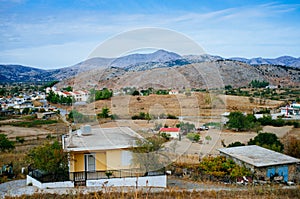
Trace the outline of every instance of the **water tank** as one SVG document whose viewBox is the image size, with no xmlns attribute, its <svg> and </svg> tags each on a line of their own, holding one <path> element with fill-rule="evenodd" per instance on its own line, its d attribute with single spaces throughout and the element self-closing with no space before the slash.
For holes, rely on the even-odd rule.
<svg viewBox="0 0 300 199">
<path fill-rule="evenodd" d="M 91 128 L 91 126 L 90 125 L 87 125 L 83 126 L 79 129 L 82 131 L 82 135 L 90 135 L 92 131 Z"/>
</svg>

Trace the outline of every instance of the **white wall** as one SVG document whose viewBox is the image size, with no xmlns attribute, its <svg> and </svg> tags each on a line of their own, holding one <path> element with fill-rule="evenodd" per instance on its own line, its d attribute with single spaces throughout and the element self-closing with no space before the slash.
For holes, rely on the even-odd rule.
<svg viewBox="0 0 300 199">
<path fill-rule="evenodd" d="M 86 185 L 87 187 L 91 187 L 95 186 L 99 187 L 103 186 L 105 182 L 107 182 L 106 186 L 144 186 L 163 187 L 167 187 L 167 176 L 165 175 L 161 175 L 163 176 L 148 176 L 142 177 L 122 178 L 103 179 L 97 180 L 87 180 Z"/>
<path fill-rule="evenodd" d="M 43 183 L 42 183 L 28 175 L 27 174 L 26 185 L 32 184 L 32 185 L 37 187 L 41 189 L 52 188 L 67 188 L 74 187 L 74 183 L 70 181 L 59 182 Z"/>
<path fill-rule="evenodd" d="M 89 187 L 101 187 L 103 186 L 105 182 L 107 182 L 106 186 L 136 186 L 136 185 L 140 187 L 142 186 L 157 187 L 167 187 L 167 177 L 166 175 L 162 175 L 160 176 L 147 176 L 143 177 L 121 178 L 104 179 L 94 180 L 87 180 L 86 182 L 86 186 Z M 58 182 L 48 183 L 42 183 L 28 175 L 27 174 L 26 185 L 27 185 L 31 184 L 41 189 L 54 188 L 65 188 L 74 187 L 74 183 L 71 181 Z"/>
</svg>

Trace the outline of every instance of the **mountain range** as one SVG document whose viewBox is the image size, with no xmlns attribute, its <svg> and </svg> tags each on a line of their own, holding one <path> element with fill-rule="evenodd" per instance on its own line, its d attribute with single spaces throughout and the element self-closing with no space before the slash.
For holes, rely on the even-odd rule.
<svg viewBox="0 0 300 199">
<path fill-rule="evenodd" d="M 129 75 L 141 75 L 145 78 L 145 74 L 153 78 L 163 78 L 168 79 L 168 77 L 162 77 L 157 72 L 171 74 L 169 68 L 178 73 L 183 73 L 184 78 L 197 87 L 197 77 L 193 77 L 194 74 L 190 74 L 191 66 L 195 68 L 202 67 L 201 70 L 208 66 L 217 68 L 224 79 L 234 85 L 243 85 L 250 80 L 249 78 L 266 79 L 274 83 L 288 83 L 283 79 L 289 79 L 290 83 L 299 84 L 300 58 L 296 58 L 287 56 L 279 57 L 274 59 L 258 58 L 247 59 L 236 57 L 227 59 L 219 56 L 205 54 L 201 55 L 189 55 L 181 56 L 175 53 L 163 50 L 159 50 L 148 54 L 131 54 L 126 56 L 115 58 L 92 58 L 79 63 L 73 66 L 58 69 L 46 70 L 26 66 L 16 65 L 0 65 L 1 72 L 0 77 L 0 82 L 24 82 L 29 81 L 33 82 L 40 81 L 49 81 L 53 80 L 66 81 L 76 78 L 78 82 L 88 81 L 92 84 L 102 84 L 106 86 L 113 84 L 112 81 L 116 81 L 125 78 L 134 78 Z M 126 85 L 125 81 L 120 83 Z M 205 71 L 205 73 L 210 73 L 210 71 Z M 152 77 L 152 73 L 157 75 Z"/>
</svg>

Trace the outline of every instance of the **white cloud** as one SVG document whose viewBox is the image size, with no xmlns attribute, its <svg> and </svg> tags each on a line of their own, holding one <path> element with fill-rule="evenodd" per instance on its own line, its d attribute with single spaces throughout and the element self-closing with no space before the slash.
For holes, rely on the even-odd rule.
<svg viewBox="0 0 300 199">
<path fill-rule="evenodd" d="M 64 67 L 73 65 L 78 63 L 86 59 L 87 57 L 96 46 L 94 42 L 81 42 L 77 43 L 73 42 L 69 43 L 57 45 L 49 45 L 36 47 L 24 48 L 2 51 L 0 54 L 0 62 L 8 64 L 19 64 L 37 67 L 47 69 Z"/>
<path fill-rule="evenodd" d="M 200 45 L 209 53 L 224 56 L 244 56 L 249 57 L 258 55 L 263 56 L 272 56 L 286 54 L 294 55 L 300 51 L 300 41 L 299 37 L 300 33 L 298 22 L 293 24 L 287 20 L 283 22 L 273 20 L 279 16 L 285 16 L 286 13 L 293 12 L 300 7 L 298 4 L 289 5 L 274 3 L 260 5 L 253 7 L 246 7 L 233 8 L 203 13 L 194 13 L 186 12 L 163 14 L 165 13 L 149 14 L 111 14 L 94 12 L 72 12 L 51 14 L 38 16 L 34 13 L 31 15 L 22 17 L 17 14 L 0 17 L 0 42 L 2 45 L 0 52 L 0 62 L 16 62 L 38 66 L 57 67 L 74 64 L 86 58 L 93 49 L 99 44 L 122 32 L 139 28 L 148 27 L 167 28 L 183 34 L 195 41 Z M 182 44 L 178 43 L 176 47 L 180 48 Z M 127 45 L 127 41 L 123 41 L 123 45 Z M 280 46 L 290 46 L 290 48 L 285 48 Z"/>
</svg>

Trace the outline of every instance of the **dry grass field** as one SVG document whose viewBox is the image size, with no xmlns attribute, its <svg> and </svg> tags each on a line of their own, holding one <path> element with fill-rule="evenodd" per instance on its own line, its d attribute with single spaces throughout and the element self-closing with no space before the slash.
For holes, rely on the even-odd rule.
<svg viewBox="0 0 300 199">
<path fill-rule="evenodd" d="M 200 93 L 192 93 L 191 97 L 183 94 L 173 95 L 157 95 L 153 94 L 148 96 L 132 96 L 128 95 L 124 96 L 115 96 L 110 99 L 112 100 L 101 100 L 78 108 L 80 112 L 88 114 L 95 114 L 101 112 L 102 107 L 109 107 L 111 114 L 115 114 L 123 118 L 128 118 L 141 112 L 149 113 L 153 115 L 169 114 L 179 116 L 219 116 L 226 111 L 233 111 L 252 112 L 254 108 L 258 109 L 267 108 L 273 109 L 278 107 L 284 103 L 282 101 L 270 100 L 266 100 L 265 104 L 250 103 L 248 97 L 232 96 L 210 93 L 198 92 Z"/>
</svg>

